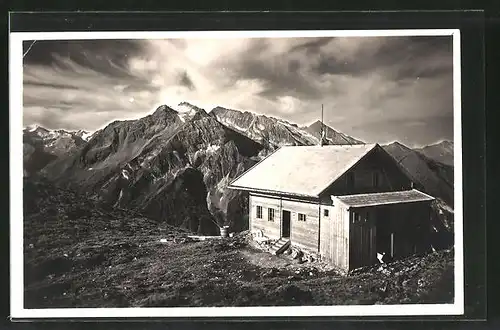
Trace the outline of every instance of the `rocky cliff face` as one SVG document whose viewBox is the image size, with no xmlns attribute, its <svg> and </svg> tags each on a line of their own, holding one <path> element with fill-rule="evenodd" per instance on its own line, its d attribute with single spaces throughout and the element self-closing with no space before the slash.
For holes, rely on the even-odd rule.
<svg viewBox="0 0 500 330">
<path fill-rule="evenodd" d="M 283 120 L 262 115 L 258 115 L 250 112 L 244 112 L 220 107 L 216 107 L 209 114 L 213 116 L 220 122 L 229 127 L 271 149 L 275 149 L 284 145 L 318 145 L 320 136 L 320 127 L 316 123 L 306 128 L 302 128 Z M 327 144 L 354 144 L 362 142 L 340 133 L 325 125 L 328 135 Z"/>
<path fill-rule="evenodd" d="M 204 110 L 193 107 L 190 111 L 179 112 L 166 106 L 161 106 L 153 114 L 137 120 L 123 121 L 115 121 L 102 130 L 95 133 L 91 140 L 75 154 L 52 163 L 43 170 L 43 174 L 62 185 L 72 186 L 97 197 L 110 205 L 134 209 L 155 219 L 205 234 L 215 234 L 217 230 L 215 223 L 229 225 L 235 230 L 245 229 L 245 198 L 244 193 L 226 190 L 226 186 L 234 177 L 242 173 L 256 162 L 258 153 L 264 148 L 260 144 L 219 123 L 213 116 L 209 116 Z M 181 104 L 185 109 L 187 104 Z"/>
</svg>

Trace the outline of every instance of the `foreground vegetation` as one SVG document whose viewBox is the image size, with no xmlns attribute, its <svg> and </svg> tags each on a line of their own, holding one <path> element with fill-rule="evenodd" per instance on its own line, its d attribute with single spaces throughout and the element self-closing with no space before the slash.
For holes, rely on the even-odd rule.
<svg viewBox="0 0 500 330">
<path fill-rule="evenodd" d="M 190 232 L 154 221 L 126 210 L 99 208 L 95 203 L 69 191 L 64 191 L 43 183 L 29 183 L 25 184 L 24 244 L 25 254 L 25 308 L 71 307 L 202 306 L 249 306 L 426 303 L 453 303 L 453 250 L 444 250 L 395 262 L 384 267 L 379 266 L 357 271 L 346 277 L 324 268 L 320 263 L 297 263 L 287 256 L 277 257 L 256 249 L 250 244 L 248 235 L 243 233 L 231 238 L 196 241 L 189 238 Z"/>
</svg>

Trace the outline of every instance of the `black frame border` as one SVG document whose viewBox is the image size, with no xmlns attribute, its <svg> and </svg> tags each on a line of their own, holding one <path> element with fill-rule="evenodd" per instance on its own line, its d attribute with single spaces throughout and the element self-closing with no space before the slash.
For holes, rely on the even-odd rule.
<svg viewBox="0 0 500 330">
<path fill-rule="evenodd" d="M 486 238 L 485 195 L 486 174 L 485 169 L 485 70 L 484 47 L 484 12 L 478 11 L 335 12 L 198 12 L 45 12 L 41 13 L 29 12 L 10 13 L 10 32 L 59 32 L 82 31 L 189 31 L 268 30 L 336 30 L 413 29 L 461 29 L 462 111 L 463 185 L 464 225 L 465 317 L 443 316 L 429 317 L 425 316 L 393 317 L 384 317 L 383 321 L 418 320 L 441 320 L 486 319 Z M 308 321 L 354 320 L 350 317 L 338 317 L 244 318 L 240 317 L 228 318 L 194 318 L 189 320 L 198 322 L 217 321 L 231 322 L 238 321 Z M 150 322 L 155 319 L 122 318 L 118 319 L 98 318 L 100 319 L 71 319 L 86 322 L 93 321 L 104 322 L 115 321 Z M 177 323 L 186 319 L 167 318 L 160 320 Z M 381 317 L 368 317 L 356 321 L 366 321 L 381 320 Z M 49 321 L 62 321 L 68 319 L 54 320 Z"/>
</svg>

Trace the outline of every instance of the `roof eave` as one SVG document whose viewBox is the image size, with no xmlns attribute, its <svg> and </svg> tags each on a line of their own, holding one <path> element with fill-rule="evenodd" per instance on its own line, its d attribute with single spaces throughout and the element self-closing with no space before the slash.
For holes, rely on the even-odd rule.
<svg viewBox="0 0 500 330">
<path fill-rule="evenodd" d="M 388 205 L 402 204 L 419 203 L 428 202 L 432 202 L 432 200 L 430 199 L 422 199 L 422 200 L 402 201 L 391 202 L 362 204 L 358 204 L 352 205 L 348 203 L 342 202 L 350 208 L 359 208 L 374 207 Z"/>
<path fill-rule="evenodd" d="M 280 195 L 293 196 L 305 198 L 319 198 L 319 195 L 311 195 L 296 193 L 279 191 L 262 189 L 232 185 L 230 185 L 226 187 L 234 190 L 244 190 L 244 191 L 260 193 L 271 194 Z"/>
</svg>

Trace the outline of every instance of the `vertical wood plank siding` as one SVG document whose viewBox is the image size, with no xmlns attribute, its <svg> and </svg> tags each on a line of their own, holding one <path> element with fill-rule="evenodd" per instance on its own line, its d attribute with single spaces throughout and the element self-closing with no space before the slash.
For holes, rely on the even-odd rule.
<svg viewBox="0 0 500 330">
<path fill-rule="evenodd" d="M 349 238 L 348 234 L 349 230 L 348 212 L 345 206 L 339 204 L 331 206 L 323 205 L 321 207 L 322 220 L 321 222 L 320 253 L 323 259 L 337 267 L 344 270 L 348 270 L 348 262 L 349 258 L 348 254 Z M 323 215 L 325 209 L 329 210 L 329 216 L 327 217 Z"/>
<path fill-rule="evenodd" d="M 249 219 L 251 225 L 250 230 L 261 230 L 266 237 L 273 239 L 279 239 L 281 236 L 281 215 L 280 198 L 270 197 L 257 196 L 250 194 L 249 211 L 250 212 Z M 274 217 L 274 221 L 269 221 L 269 214 L 268 209 L 271 208 L 275 209 Z M 257 206 L 262 206 L 262 219 L 258 219 L 256 216 L 257 210 Z"/>
<path fill-rule="evenodd" d="M 291 212 L 291 238 L 292 245 L 296 245 L 302 247 L 318 252 L 319 219 L 319 208 L 317 203 L 311 203 L 287 200 L 282 200 L 282 206 L 283 210 L 287 210 Z M 304 214 L 306 218 L 305 221 L 299 221 L 299 213 Z"/>
</svg>

